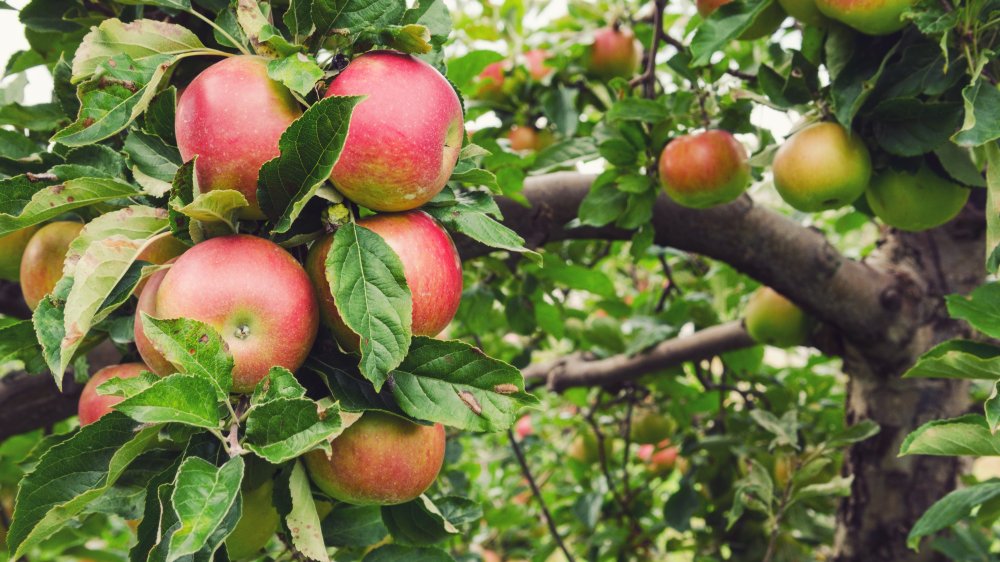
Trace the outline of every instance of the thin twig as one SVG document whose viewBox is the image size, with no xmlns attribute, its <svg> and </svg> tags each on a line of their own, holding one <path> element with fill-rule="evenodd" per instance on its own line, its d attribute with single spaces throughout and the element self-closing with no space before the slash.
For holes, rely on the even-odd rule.
<svg viewBox="0 0 1000 562">
<path fill-rule="evenodd" d="M 629 86 L 634 87 L 640 84 L 643 84 L 643 96 L 649 99 L 655 98 L 657 82 L 655 72 L 656 58 L 660 43 L 663 39 L 665 35 L 663 28 L 662 17 L 667 1 L 668 0 L 654 0 L 654 13 L 653 18 L 654 34 L 646 60 L 646 66 L 644 72 L 630 81 Z"/>
<path fill-rule="evenodd" d="M 550 532 L 553 538 L 565 556 L 568 562 L 575 562 L 574 558 L 564 543 L 562 538 L 559 533 L 554 520 L 550 512 L 525 458 L 523 453 L 516 441 L 513 431 L 509 428 L 507 431 L 509 441 L 521 468 L 523 475 L 528 482 L 533 494 L 540 506 Z"/>
</svg>

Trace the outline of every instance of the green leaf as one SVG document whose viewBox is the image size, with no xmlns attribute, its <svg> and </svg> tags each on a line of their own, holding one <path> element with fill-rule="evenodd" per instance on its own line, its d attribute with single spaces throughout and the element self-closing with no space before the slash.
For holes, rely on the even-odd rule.
<svg viewBox="0 0 1000 562">
<path fill-rule="evenodd" d="M 454 562 L 454 558 L 446 552 L 438 548 L 426 547 L 411 547 L 392 544 L 388 544 L 380 547 L 370 552 L 363 558 L 362 562 Z"/>
<path fill-rule="evenodd" d="M 1000 146 L 996 143 L 990 143 L 985 146 L 987 165 L 986 175 L 987 191 L 987 198 L 986 209 L 997 209 L 1000 202 Z M 986 269 L 991 273 L 995 273 L 1000 265 L 1000 213 L 986 213 Z"/>
<path fill-rule="evenodd" d="M 288 9 L 283 16 L 283 21 L 292 35 L 295 43 L 301 44 L 312 34 L 315 29 L 312 18 L 312 10 L 313 0 L 290 0 Z"/>
<path fill-rule="evenodd" d="M 402 18 L 402 24 L 418 24 L 426 27 L 431 35 L 432 42 L 439 46 L 448 39 L 452 29 L 452 19 L 447 7 L 442 0 L 418 0 L 413 8 L 407 9 Z"/>
<path fill-rule="evenodd" d="M 446 75 L 449 81 L 453 83 L 457 89 L 463 92 L 468 92 L 472 87 L 472 82 L 488 65 L 503 60 L 504 56 L 498 52 L 487 50 L 476 50 L 459 57 L 454 58 L 448 61 Z"/>
<path fill-rule="evenodd" d="M 968 296 L 955 294 L 946 296 L 946 302 L 949 313 L 953 318 L 966 321 L 974 328 L 993 338 L 1000 338 L 1000 283 L 987 283 L 977 288 Z"/>
<path fill-rule="evenodd" d="M 382 507 L 382 518 L 393 538 L 398 544 L 421 546 L 429 546 L 445 540 L 453 535 L 459 534 L 459 529 L 446 519 L 434 503 L 426 495 L 422 495 L 418 498 L 403 504 Z"/>
<path fill-rule="evenodd" d="M 985 80 L 980 79 L 962 89 L 962 94 L 965 112 L 965 116 L 961 130 L 952 138 L 959 146 L 980 146 L 1000 138 L 1000 90 L 994 85 Z"/>
<path fill-rule="evenodd" d="M 220 468 L 198 457 L 188 457 L 181 465 L 176 477 L 171 502 L 181 526 L 170 536 L 168 562 L 174 561 L 202 550 L 225 520 L 232 507 L 239 497 L 244 473 L 244 462 L 241 456 L 232 458 Z M 213 545 L 218 548 L 220 542 Z"/>
<path fill-rule="evenodd" d="M 936 102 L 927 102 L 913 98 L 898 98 L 881 101 L 873 112 L 876 139 L 887 152 L 902 156 L 919 156 L 934 149 L 947 142 L 949 138 L 958 128 L 962 118 L 960 106 L 956 103 Z"/>
<path fill-rule="evenodd" d="M 341 227 L 335 234 L 333 244 L 325 262 L 327 279 L 339 312 L 346 325 L 360 337 L 361 372 L 379 391 L 390 373 L 402 363 L 410 345 L 412 316 L 412 303 L 410 291 L 406 283 L 400 258 L 379 235 L 352 222 Z"/>
<path fill-rule="evenodd" d="M 908 435 L 901 446 L 900 456 L 916 454 L 944 456 L 1000 456 L 1000 437 L 992 434 L 984 417 L 979 415 L 967 415 L 958 418 L 932 421 L 925 424 Z"/>
<path fill-rule="evenodd" d="M 19 176 L 8 180 L 0 180 L 0 236 L 55 218 L 70 211 L 97 203 L 138 195 L 138 191 L 134 186 L 110 179 L 92 178 L 81 178 L 67 181 L 63 184 L 49 185 L 43 182 L 35 183 L 23 176 Z"/>
<path fill-rule="evenodd" d="M 190 11 L 192 8 L 190 0 L 117 0 L 117 2 L 121 4 L 142 6 L 140 5 L 150 5 L 184 11 Z"/>
<path fill-rule="evenodd" d="M 842 497 L 850 496 L 851 492 L 851 485 L 853 481 L 853 475 L 845 477 L 835 477 L 831 480 L 827 482 L 806 485 L 796 490 L 793 497 L 793 501 L 800 501 L 813 498 L 837 496 Z"/>
<path fill-rule="evenodd" d="M 65 276 L 59 280 L 51 293 L 40 301 L 32 316 L 32 321 L 37 338 L 42 348 L 44 360 L 51 371 L 57 371 L 61 362 L 60 351 L 65 332 L 64 325 L 63 304 L 72 286 L 73 279 Z M 54 377 L 57 388 L 61 389 L 62 377 Z"/>
<path fill-rule="evenodd" d="M 607 275 L 596 269 L 567 263 L 553 254 L 547 254 L 543 266 L 539 268 L 536 274 L 567 287 L 585 291 L 608 298 L 615 298 L 616 294 L 615 287 Z"/>
<path fill-rule="evenodd" d="M 313 0 L 312 18 L 316 28 L 316 37 L 326 37 L 338 30 L 343 30 L 352 35 L 357 33 L 365 28 L 380 28 L 386 25 L 399 22 L 406 8 L 405 0 Z"/>
<path fill-rule="evenodd" d="M 246 448 L 273 464 L 279 464 L 298 457 L 317 448 L 324 448 L 328 450 L 330 441 L 342 432 L 342 425 L 338 407 L 334 405 L 318 412 L 317 403 L 309 399 L 301 398 L 276 398 L 251 408 L 246 423 Z"/>
<path fill-rule="evenodd" d="M 755 2 L 745 0 L 729 3 L 721 6 L 710 15 L 697 29 L 691 43 L 690 48 L 693 58 L 691 65 L 695 67 L 707 65 L 712 55 L 722 50 L 731 41 L 738 37 L 752 26 L 757 18 L 769 8 L 775 0 L 763 0 Z"/>
<path fill-rule="evenodd" d="M 137 182 L 143 187 L 145 192 L 154 197 L 162 197 L 169 192 L 173 179 L 182 163 L 182 159 L 176 147 L 170 145 L 160 137 L 137 130 L 132 130 L 126 139 L 123 150 L 128 158 L 132 172 Z"/>
<path fill-rule="evenodd" d="M 578 213 L 581 223 L 585 225 L 601 227 L 616 221 L 626 209 L 628 198 L 628 194 L 619 190 L 615 184 L 615 176 L 617 172 L 612 169 L 601 174 L 590 186 L 590 190 L 581 203 Z"/>
<path fill-rule="evenodd" d="M 279 142 L 281 155 L 265 163 L 260 171 L 257 195 L 262 209 L 275 225 L 273 232 L 286 234 L 307 203 L 329 176 L 332 169 L 338 160 L 346 138 L 352 112 L 355 106 L 365 98 L 358 96 L 346 97 L 334 96 L 321 100 L 312 106 L 283 133 Z"/>
<path fill-rule="evenodd" d="M 922 537 L 933 534 L 952 525 L 969 516 L 973 508 L 1000 496 L 1000 482 L 986 482 L 953 491 L 932 505 L 913 526 L 907 538 L 907 545 L 916 551 Z"/>
<path fill-rule="evenodd" d="M 19 558 L 50 535 L 75 519 L 88 504 L 104 493 L 121 475 L 130 463 L 156 443 L 159 427 L 152 427 L 136 432 L 136 423 L 123 415 L 112 413 L 85 427 L 66 440 L 52 447 L 41 457 L 33 470 L 21 480 L 7 542 L 13 558 Z"/>
<path fill-rule="evenodd" d="M 332 361 L 314 355 L 307 360 L 305 367 L 313 372 L 322 376 L 331 394 L 337 401 L 342 410 L 348 412 L 361 412 L 374 409 L 387 411 L 405 417 L 405 413 L 399 408 L 388 387 L 383 387 L 381 391 L 376 391 L 371 382 L 362 378 L 360 374 L 356 376 L 332 365 Z"/>
<path fill-rule="evenodd" d="M 322 521 L 323 540 L 326 545 L 337 547 L 363 547 L 372 545 L 380 541 L 387 536 L 388 530 L 383 523 L 381 509 L 377 506 L 355 506 L 344 503 L 337 503 L 332 510 Z"/>
<path fill-rule="evenodd" d="M 966 340 L 949 340 L 938 345 L 927 352 L 904 374 L 904 378 L 947 378 L 996 380 L 1000 367 L 1000 347 L 985 343 Z"/>
<path fill-rule="evenodd" d="M 204 378 L 214 382 L 220 398 L 227 399 L 232 386 L 233 357 L 228 351 L 228 347 L 216 331 L 206 324 L 185 318 L 166 320 L 157 319 L 143 313 L 141 321 L 146 336 L 160 353 L 181 372 Z"/>
<path fill-rule="evenodd" d="M 880 429 L 878 424 L 870 420 L 864 420 L 846 428 L 842 431 L 832 434 L 827 441 L 826 445 L 831 448 L 841 448 L 867 439 L 879 433 Z"/>
<path fill-rule="evenodd" d="M 280 82 L 290 89 L 304 96 L 308 95 L 313 89 L 317 82 L 323 78 L 324 73 L 313 57 L 300 53 L 296 53 L 283 58 L 269 61 L 267 66 L 268 76 L 273 80 Z"/>
<path fill-rule="evenodd" d="M 199 228 L 205 231 L 215 232 L 236 233 L 238 216 L 240 211 L 249 205 L 247 199 L 241 192 L 233 190 L 213 190 L 205 193 L 200 193 L 190 202 L 182 206 L 175 199 L 171 199 L 171 209 L 177 213 L 199 223 Z"/>
<path fill-rule="evenodd" d="M 86 177 L 103 178 L 120 180 L 124 178 L 125 160 L 119 152 L 107 146 L 98 144 L 74 148 L 67 153 L 65 163 L 54 166 L 50 171 L 62 181 Z"/>
<path fill-rule="evenodd" d="M 93 75 L 107 60 L 119 55 L 126 55 L 140 64 L 148 60 L 162 60 L 161 55 L 174 55 L 206 48 L 195 34 L 181 25 L 146 19 L 141 19 L 126 23 L 113 18 L 103 20 L 99 26 L 93 28 L 84 38 L 73 59 L 72 70 L 73 82 L 77 83 Z M 146 4 L 155 4 L 155 2 L 142 2 Z"/>
<path fill-rule="evenodd" d="M 896 43 L 880 58 L 872 56 L 871 52 L 865 49 L 858 49 L 843 69 L 835 78 L 831 86 L 833 104 L 837 120 L 846 128 L 850 129 L 854 117 L 874 90 L 880 79 L 888 63 L 896 53 L 900 43 Z"/>
<path fill-rule="evenodd" d="M 175 374 L 161 379 L 143 391 L 119 403 L 115 408 L 137 421 L 145 423 L 177 423 L 210 429 L 217 429 L 221 422 L 219 411 L 220 407 L 214 385 L 204 378 L 192 375 Z"/>
<path fill-rule="evenodd" d="M 392 391 L 400 407 L 408 414 L 416 418 L 472 431 L 504 431 L 513 424 L 521 408 L 537 404 L 537 398 L 525 392 L 521 372 L 507 363 L 489 357 L 470 345 L 457 341 L 445 341 L 419 336 L 414 338 L 405 361 L 393 373 L 394 384 Z"/>
<path fill-rule="evenodd" d="M 597 145 L 592 137 L 577 137 L 556 143 L 544 149 L 537 154 L 532 169 L 537 172 L 542 173 L 552 171 L 558 168 L 570 167 L 581 161 L 595 159 L 598 155 Z"/>
<path fill-rule="evenodd" d="M 292 372 L 282 367 L 272 367 L 267 376 L 258 383 L 251 398 L 251 405 L 255 406 L 279 399 L 305 398 L 306 390 L 297 380 Z"/>
<path fill-rule="evenodd" d="M 624 120 L 629 121 L 638 121 L 650 123 L 657 123 L 671 118 L 671 112 L 669 108 L 659 101 L 640 98 L 627 98 L 616 102 L 607 112 L 606 117 L 608 121 Z"/>
<path fill-rule="evenodd" d="M 969 149 L 960 147 L 950 142 L 946 142 L 937 147 L 934 152 L 945 171 L 953 179 L 965 185 L 976 187 L 987 187 L 981 168 L 973 162 Z"/>
<path fill-rule="evenodd" d="M 292 470 L 289 482 L 289 490 L 291 498 L 291 510 L 286 519 L 286 524 L 291 533 L 292 543 L 297 550 L 310 559 L 321 562 L 330 562 L 324 542 L 321 524 L 312 495 L 310 484 L 305 468 L 300 461 L 296 461 Z"/>
<path fill-rule="evenodd" d="M 65 116 L 58 103 L 45 103 L 28 106 L 24 106 L 19 103 L 10 103 L 0 107 L 0 125 L 11 125 L 17 128 L 22 128 L 34 131 L 51 131 L 57 127 L 65 121 Z"/>
<path fill-rule="evenodd" d="M 542 258 L 536 253 L 526 248 L 524 239 L 518 234 L 481 211 L 460 204 L 446 207 L 428 208 L 424 210 L 449 229 L 463 234 L 489 247 L 530 254 L 536 261 Z"/>
<path fill-rule="evenodd" d="M 754 422 L 770 433 L 775 436 L 770 445 L 772 448 L 782 446 L 790 446 L 798 449 L 798 439 L 797 435 L 800 425 L 797 420 L 797 413 L 794 409 L 788 411 L 779 419 L 770 412 L 763 410 L 756 409 L 750 412 L 750 416 Z"/>
<path fill-rule="evenodd" d="M 20 320 L 13 318 L 0 318 L 0 365 L 15 361 L 20 361 L 24 363 L 24 368 L 27 372 L 36 374 L 42 372 L 46 366 L 42 351 L 37 339 L 33 324 L 30 320 Z M 4 377 L 0 373 L 0 378 Z"/>
</svg>

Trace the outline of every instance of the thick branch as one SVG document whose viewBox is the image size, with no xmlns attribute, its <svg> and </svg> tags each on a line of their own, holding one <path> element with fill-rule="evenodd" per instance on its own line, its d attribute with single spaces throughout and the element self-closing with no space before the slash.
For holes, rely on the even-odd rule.
<svg viewBox="0 0 1000 562">
<path fill-rule="evenodd" d="M 664 341 L 646 352 L 634 356 L 618 355 L 598 360 L 589 360 L 581 354 L 573 354 L 548 363 L 540 363 L 529 366 L 523 372 L 526 379 L 546 379 L 550 389 L 558 392 L 572 387 L 617 385 L 653 372 L 675 366 L 688 361 L 694 361 L 712 357 L 727 352 L 755 345 L 739 320 L 701 330 L 690 335 Z"/>
<path fill-rule="evenodd" d="M 766 208 L 755 206 L 748 196 L 726 205 L 704 210 L 681 207 L 662 194 L 655 203 L 653 217 L 657 244 L 700 254 L 726 262 L 746 274 L 772 287 L 852 339 L 861 342 L 891 340 L 894 322 L 907 322 L 897 310 L 902 305 L 897 293 L 897 281 L 893 276 L 843 256 L 818 232 Z M 595 177 L 570 171 L 528 178 L 523 193 L 532 205 L 528 208 L 502 197 L 498 202 L 505 217 L 504 224 L 516 231 L 533 247 L 568 239 L 597 239 L 628 240 L 633 233 L 612 226 L 567 228 L 567 224 L 576 217 L 580 205 Z M 491 250 L 468 239 L 459 239 L 459 251 L 465 259 L 483 255 Z"/>
</svg>

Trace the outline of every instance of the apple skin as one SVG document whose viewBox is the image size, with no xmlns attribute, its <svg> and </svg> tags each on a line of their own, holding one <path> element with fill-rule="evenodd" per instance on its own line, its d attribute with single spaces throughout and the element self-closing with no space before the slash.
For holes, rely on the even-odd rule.
<svg viewBox="0 0 1000 562">
<path fill-rule="evenodd" d="M 675 201 L 683 206 L 700 209 L 707 208 L 730 202 L 740 196 L 750 184 L 750 168 L 746 150 L 729 132 L 721 130 L 711 130 L 703 132 L 685 135 L 672 140 L 664 147 L 659 160 L 659 176 L 666 193 Z"/>
<path fill-rule="evenodd" d="M 750 298 L 745 310 L 744 319 L 746 329 L 750 336 L 757 342 L 778 347 L 790 347 L 802 344 L 810 330 L 810 319 L 799 307 L 769 287 L 761 287 Z"/>
<path fill-rule="evenodd" d="M 161 280 L 152 279 L 140 299 L 152 288 L 156 291 L 152 307 L 157 318 L 170 319 L 183 317 L 204 322 L 218 331 L 234 357 L 233 392 L 250 393 L 273 366 L 282 366 L 294 372 L 304 361 L 315 339 L 318 328 L 318 305 L 309 279 L 302 267 L 289 253 L 273 242 L 248 235 L 234 235 L 207 240 L 186 251 L 167 271 Z M 143 356 L 152 365 L 157 360 Z M 157 374 L 170 374 L 160 370 L 157 364 Z"/>
<path fill-rule="evenodd" d="M 316 486 L 334 499 L 357 505 L 393 505 L 407 502 L 418 497 L 433 484 L 443 464 L 445 449 L 445 432 L 442 425 L 424 426 L 391 414 L 370 410 L 331 442 L 332 456 L 328 458 L 325 452 L 318 450 L 311 451 L 304 456 L 309 475 Z"/>
<path fill-rule="evenodd" d="M 289 90 L 279 83 L 270 79 L 267 74 L 267 59 L 254 56 L 233 56 L 214 64 L 199 74 L 184 90 L 177 103 L 175 125 L 175 133 L 179 150 L 184 162 L 198 156 L 196 167 L 198 185 L 201 192 L 228 189 L 240 191 L 251 205 L 240 213 L 245 219 L 264 219 L 257 200 L 258 171 L 265 162 L 279 155 L 279 141 L 281 134 L 303 113 Z"/>
<path fill-rule="evenodd" d="M 860 2 L 853 0 L 816 0 L 816 6 L 820 12 L 830 18 L 841 22 L 863 33 L 870 35 L 885 35 L 898 31 L 907 25 L 908 21 L 902 20 L 901 16 L 915 4 L 917 0 L 867 0 Z"/>
<path fill-rule="evenodd" d="M 544 63 L 550 58 L 548 53 L 543 49 L 534 49 L 525 53 L 524 57 L 530 75 L 535 81 L 540 81 L 550 74 L 554 69 Z"/>
<path fill-rule="evenodd" d="M 504 63 L 500 61 L 489 64 L 481 71 L 477 77 L 474 97 L 478 99 L 491 100 L 495 100 L 502 97 L 505 79 L 504 72 Z"/>
<path fill-rule="evenodd" d="M 403 211 L 417 208 L 433 198 L 443 189 L 456 165 L 464 136 L 464 117 L 459 98 L 449 82 L 432 66 L 410 55 L 389 51 L 372 51 L 357 57 L 331 83 L 326 96 L 367 95 L 354 109 L 343 151 L 330 176 L 333 183 L 342 194 L 356 203 L 377 211 Z"/>
<path fill-rule="evenodd" d="M 578 434 L 571 443 L 568 452 L 569 456 L 584 464 L 594 464 L 600 462 L 600 456 L 597 437 L 590 429 L 585 429 Z M 613 451 L 613 445 L 611 439 L 603 439 L 605 455 L 605 459 L 610 459 Z"/>
<path fill-rule="evenodd" d="M 759 15 L 749 28 L 736 38 L 742 40 L 753 40 L 771 35 L 784 21 L 786 14 L 781 4 L 776 0 Z M 733 0 L 696 0 L 696 6 L 701 17 L 706 19 L 720 7 L 731 2 Z"/>
<path fill-rule="evenodd" d="M 871 179 L 871 162 L 868 149 L 861 140 L 837 123 L 825 122 L 810 125 L 795 134 L 783 143 L 776 153 L 773 163 L 774 184 L 780 196 L 792 207 L 805 212 L 814 212 L 842 207 L 851 203 L 864 193 Z"/>
<path fill-rule="evenodd" d="M 162 265 L 167 263 L 178 257 L 189 248 L 187 245 L 171 235 L 169 235 L 158 239 L 141 251 L 137 257 L 137 261 L 144 261 L 156 265 Z M 141 295 L 142 291 L 149 280 L 148 278 L 139 281 L 133 294 Z"/>
<path fill-rule="evenodd" d="M 106 381 L 115 378 L 127 379 L 137 377 L 141 372 L 150 370 L 144 363 L 127 363 L 106 367 L 94 373 L 85 385 L 79 400 L 78 413 L 80 425 L 84 426 L 94 422 L 112 411 L 113 406 L 123 401 L 124 397 L 108 395 L 101 395 L 97 393 L 97 388 Z"/>
<path fill-rule="evenodd" d="M 511 149 L 515 151 L 531 151 L 538 150 L 539 146 L 539 135 L 533 127 L 527 126 L 521 126 L 515 125 L 511 127 L 508 136 L 510 143 Z"/>
<path fill-rule="evenodd" d="M 79 234 L 84 227 L 82 223 L 67 221 L 56 221 L 48 224 L 39 229 L 28 242 L 21 259 L 19 279 L 23 296 L 30 309 L 34 310 L 43 297 L 52 291 L 62 276 L 65 257 L 71 243 Z"/>
<path fill-rule="evenodd" d="M 631 30 L 622 28 L 607 27 L 596 30 L 593 42 L 588 48 L 584 62 L 589 72 L 599 78 L 607 80 L 617 77 L 630 78 L 638 71 L 641 59 L 642 47 Z"/>
<path fill-rule="evenodd" d="M 139 294 L 134 321 L 134 338 L 136 347 L 143 360 L 149 367 L 150 371 L 163 376 L 175 372 L 175 367 L 160 354 L 154 347 L 152 343 L 145 335 L 142 320 L 143 313 L 153 317 L 158 317 L 156 309 L 156 297 L 160 284 L 169 269 L 161 269 L 152 274 L 149 278 L 145 280 L 145 285 Z"/>
<path fill-rule="evenodd" d="M 280 521 L 280 517 L 273 503 L 273 492 L 274 484 L 273 480 L 269 479 L 253 490 L 242 490 L 242 515 L 231 533 L 225 540 L 226 550 L 230 560 L 237 561 L 255 558 L 277 532 Z"/>
<path fill-rule="evenodd" d="M 450 323 L 459 307 L 463 285 L 461 261 L 450 236 L 433 218 L 420 210 L 405 213 L 380 215 L 360 220 L 357 224 L 378 234 L 398 255 L 403 265 L 404 276 L 411 292 L 413 305 L 411 330 L 413 335 L 436 336 Z M 325 270 L 325 260 L 333 242 L 332 234 L 317 241 L 310 250 L 306 262 L 306 269 L 315 288 L 322 320 L 333 332 L 341 346 L 350 352 L 360 349 L 360 337 L 346 326 L 337 310 Z"/>
<path fill-rule="evenodd" d="M 669 438 L 674 432 L 676 428 L 673 421 L 658 412 L 650 410 L 644 410 L 633 416 L 631 427 L 630 436 L 632 441 L 639 444 L 655 444 Z"/>
<path fill-rule="evenodd" d="M 909 173 L 904 171 L 888 170 L 876 176 L 868 187 L 866 197 L 870 207 L 881 220 L 888 225 L 904 231 L 922 231 L 942 225 L 954 218 L 962 209 L 970 196 L 971 190 L 938 175 L 924 165 L 915 173 Z"/>
<path fill-rule="evenodd" d="M 39 228 L 38 226 L 31 226 L 0 237 L 0 279 L 11 281 L 18 281 L 22 256 L 29 241 Z"/>
<path fill-rule="evenodd" d="M 524 415 L 518 419 L 515 425 L 515 432 L 521 440 L 534 433 L 532 421 L 530 415 Z"/>
<path fill-rule="evenodd" d="M 817 27 L 824 28 L 828 26 L 830 22 L 819 10 L 816 4 L 816 0 L 777 0 L 786 13 L 801 23 Z"/>
</svg>

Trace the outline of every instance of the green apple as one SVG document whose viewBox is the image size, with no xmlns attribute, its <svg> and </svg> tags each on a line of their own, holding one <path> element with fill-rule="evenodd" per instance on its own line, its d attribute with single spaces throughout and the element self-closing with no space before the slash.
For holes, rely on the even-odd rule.
<svg viewBox="0 0 1000 562">
<path fill-rule="evenodd" d="M 874 178 L 866 193 L 868 203 L 877 216 L 887 225 L 906 231 L 922 231 L 942 225 L 956 216 L 964 206 L 970 195 L 971 190 L 940 176 L 923 165 L 916 173 L 894 170 L 887 170 Z"/>
<path fill-rule="evenodd" d="M 871 162 L 868 150 L 862 141 L 839 124 L 830 122 L 814 123 L 796 133 L 782 144 L 775 155 L 773 163 L 774 184 L 781 197 L 792 207 L 805 212 L 815 212 L 842 207 L 851 203 L 863 194 L 869 183 L 871 175 Z"/>
<path fill-rule="evenodd" d="M 745 311 L 745 327 L 750 336 L 757 342 L 780 347 L 789 347 L 799 345 L 803 342 L 808 334 L 810 326 L 809 317 L 796 305 L 769 287 L 762 287 L 751 296 Z"/>
</svg>

